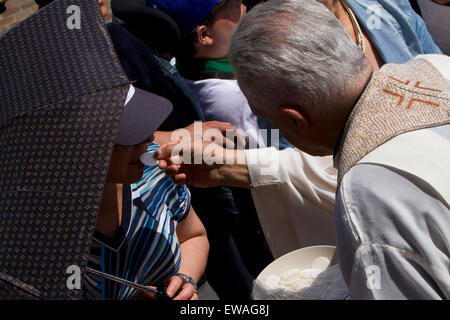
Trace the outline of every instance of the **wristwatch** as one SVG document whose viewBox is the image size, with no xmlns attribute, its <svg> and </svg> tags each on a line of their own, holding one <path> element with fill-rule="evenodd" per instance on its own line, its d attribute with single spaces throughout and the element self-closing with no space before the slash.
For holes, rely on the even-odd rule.
<svg viewBox="0 0 450 320">
<path fill-rule="evenodd" d="M 196 293 L 198 289 L 198 287 L 196 283 L 191 276 L 181 273 L 176 273 L 176 277 L 177 276 L 183 280 L 183 285 L 184 283 L 188 283 L 192 284 L 195 290 Z"/>
</svg>

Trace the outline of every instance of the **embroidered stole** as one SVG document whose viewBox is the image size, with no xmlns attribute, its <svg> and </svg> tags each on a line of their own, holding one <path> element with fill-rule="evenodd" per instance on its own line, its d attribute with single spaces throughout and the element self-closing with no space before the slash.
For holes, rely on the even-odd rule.
<svg viewBox="0 0 450 320">
<path fill-rule="evenodd" d="M 373 74 L 372 78 L 350 115 L 345 128 L 338 153 L 335 158 L 335 164 L 338 169 L 338 187 L 346 173 L 363 158 L 381 145 L 402 134 L 416 130 L 435 127 L 450 123 L 450 87 L 440 72 L 429 62 L 423 59 L 414 59 L 407 63 L 399 65 L 393 64 L 387 64 Z"/>
</svg>

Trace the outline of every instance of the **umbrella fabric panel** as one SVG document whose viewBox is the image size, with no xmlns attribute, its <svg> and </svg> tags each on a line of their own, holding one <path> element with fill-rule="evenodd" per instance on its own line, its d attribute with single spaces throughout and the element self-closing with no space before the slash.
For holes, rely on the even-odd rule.
<svg viewBox="0 0 450 320">
<path fill-rule="evenodd" d="M 2 195 L 5 199 L 1 201 L 0 217 L 3 221 L 0 225 L 0 255 L 1 273 L 9 276 L 3 278 L 23 290 L 44 299 L 75 299 L 80 298 L 81 290 L 75 290 L 67 288 L 67 281 L 70 275 L 66 273 L 68 267 L 72 265 L 77 266 L 81 269 L 85 269 L 85 258 L 88 252 L 96 216 L 98 208 L 99 197 L 92 197 L 79 202 L 78 195 L 70 195 L 58 193 L 30 193 L 28 198 L 24 199 L 20 193 L 9 192 Z M 48 202 L 54 204 L 49 211 Z M 89 215 L 79 213 L 91 211 Z M 39 211 L 41 207 L 46 208 L 45 211 Z M 13 295 L 8 298 L 19 298 Z M 2 296 L 8 295 L 3 291 Z M 30 290 L 29 286 L 35 289 Z"/>
<path fill-rule="evenodd" d="M 7 126 L 0 128 L 0 211 L 0 279 L 10 284 L 19 285 L 21 289 L 31 293 L 27 286 L 34 288 L 33 293 L 39 292 L 40 298 L 51 299 L 77 299 L 81 297 L 81 290 L 70 290 L 66 284 L 69 275 L 65 272 L 70 265 L 77 265 L 84 271 L 90 246 L 115 136 L 122 109 L 129 89 L 127 85 L 42 108 L 33 110 L 10 121 Z M 1 297 L 19 298 L 17 289 L 11 288 L 1 293 Z M 2 283 L 0 289 L 7 288 L 8 284 Z"/>
<path fill-rule="evenodd" d="M 106 176 L 109 163 L 111 149 L 116 135 L 119 121 L 128 90 L 128 87 L 111 89 L 44 108 L 34 110 L 18 117 L 2 128 L 0 134 L 0 164 L 0 192 L 11 191 L 34 192 L 46 192 L 79 193 L 89 196 L 101 192 L 104 186 L 102 177 Z"/>
<path fill-rule="evenodd" d="M 68 97 L 73 97 L 86 94 L 108 88 L 129 83 L 118 60 L 96 0 L 58 0 L 22 22 L 18 28 L 14 28 L 0 38 L 0 68 L 1 72 L 0 81 L 0 125 L 3 125 L 15 117 L 32 109 L 64 100 Z M 67 9 L 74 5 L 80 8 L 80 29 L 69 29 L 66 22 L 71 19 L 71 10 L 67 14 Z"/>
<path fill-rule="evenodd" d="M 97 0 L 57 0 L 0 37 L 0 115 L 0 297 L 14 299 L 38 297 L 45 299 L 77 299 L 81 297 L 81 290 L 68 289 L 67 282 L 70 275 L 66 273 L 69 266 L 78 266 L 82 274 L 85 269 L 96 218 L 108 169 L 112 149 L 124 104 L 129 88 L 129 83 L 118 60 L 99 9 Z M 68 8 L 75 6 L 80 10 L 80 28 L 67 28 L 67 22 L 73 13 Z"/>
</svg>

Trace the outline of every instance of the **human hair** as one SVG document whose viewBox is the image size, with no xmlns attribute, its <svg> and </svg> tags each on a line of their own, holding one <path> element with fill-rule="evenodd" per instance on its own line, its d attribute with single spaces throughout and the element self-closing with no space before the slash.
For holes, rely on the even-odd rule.
<svg viewBox="0 0 450 320">
<path fill-rule="evenodd" d="M 176 44 L 175 49 L 173 53 L 177 60 L 177 64 L 183 66 L 179 71 L 183 77 L 187 77 L 188 78 L 193 75 L 189 73 L 189 72 L 196 68 L 195 63 L 196 58 L 195 57 L 198 51 L 197 44 L 198 43 L 197 36 L 197 29 L 186 35 L 182 36 Z M 215 20 L 204 20 L 201 25 L 205 26 L 210 27 Z M 187 69 L 185 68 L 190 67 Z"/>
<path fill-rule="evenodd" d="M 352 40 L 336 17 L 326 7 L 315 0 L 271 0 L 254 7 L 241 21 L 231 38 L 230 59 L 237 79 L 242 90 L 253 103 L 270 112 L 269 107 L 274 108 L 282 105 L 295 104 L 307 108 L 313 108 L 318 112 L 324 112 L 331 108 L 348 102 L 349 94 L 359 78 L 361 73 L 369 63 L 363 52 Z"/>
<path fill-rule="evenodd" d="M 199 25 L 195 30 L 188 34 L 181 37 L 177 44 L 175 52 L 175 57 L 180 60 L 188 62 L 194 59 L 194 57 L 197 52 L 198 51 L 196 47 L 197 41 L 197 28 L 203 25 L 208 27 L 212 26 L 216 19 L 215 15 L 211 16 L 211 11 L 206 18 L 202 21 L 201 21 Z"/>
</svg>

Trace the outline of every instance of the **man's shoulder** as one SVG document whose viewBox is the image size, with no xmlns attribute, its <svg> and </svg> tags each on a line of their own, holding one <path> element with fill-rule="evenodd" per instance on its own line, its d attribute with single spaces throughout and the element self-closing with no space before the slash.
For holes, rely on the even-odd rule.
<svg viewBox="0 0 450 320">
<path fill-rule="evenodd" d="M 345 175 L 340 186 L 336 202 L 336 216 L 339 221 L 346 221 L 352 224 L 354 228 L 363 239 L 362 240 L 381 244 L 386 243 L 401 248 L 409 247 L 397 232 L 386 232 L 386 230 L 401 230 L 406 234 L 420 234 L 427 231 L 427 225 L 441 225 L 450 218 L 448 209 L 431 187 L 419 180 L 412 179 L 408 174 L 382 165 L 364 163 L 355 166 Z"/>
<path fill-rule="evenodd" d="M 415 187 L 417 193 L 421 192 L 434 195 L 437 198 L 442 197 L 444 202 L 448 202 L 450 198 L 450 194 L 448 188 L 448 182 L 450 178 L 450 170 L 448 170 L 450 163 L 450 124 L 411 131 L 401 134 L 381 145 L 361 159 L 351 172 L 349 172 L 352 184 L 356 185 L 362 181 L 376 178 L 376 182 L 384 182 L 389 189 L 391 181 L 396 182 L 401 182 Z M 383 192 L 382 188 L 376 192 Z M 363 166 L 363 171 L 359 166 Z"/>
<path fill-rule="evenodd" d="M 384 198 L 389 197 L 398 190 L 395 186 L 398 181 L 405 179 L 396 172 L 388 168 L 374 164 L 368 163 L 364 163 L 353 166 L 342 179 L 339 189 L 344 201 L 352 205 L 361 206 L 367 206 L 376 199 L 377 203 Z"/>
<path fill-rule="evenodd" d="M 396 219 L 402 215 L 408 215 L 415 216 L 417 212 L 426 212 L 431 213 L 434 211 L 448 211 L 437 189 L 426 179 L 422 179 L 409 172 L 400 168 L 388 164 L 372 162 L 364 162 L 358 164 L 351 168 L 343 178 L 338 191 L 337 202 L 340 202 L 340 208 L 345 208 L 354 212 L 360 215 L 365 215 L 371 212 L 375 213 L 380 218 L 384 215 L 386 219 Z M 431 129 L 441 135 L 445 131 L 445 135 L 449 134 L 448 130 L 450 125 Z M 439 170 L 438 166 L 433 170 Z"/>
</svg>

